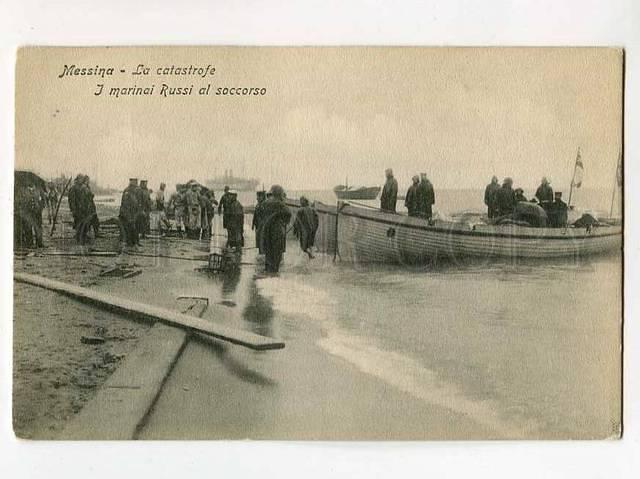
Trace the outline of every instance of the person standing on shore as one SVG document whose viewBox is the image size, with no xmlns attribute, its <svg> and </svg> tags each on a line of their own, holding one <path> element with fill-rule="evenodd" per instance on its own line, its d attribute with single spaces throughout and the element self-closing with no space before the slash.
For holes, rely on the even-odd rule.
<svg viewBox="0 0 640 479">
<path fill-rule="evenodd" d="M 243 207 L 237 199 L 237 192 L 234 190 L 229 190 L 229 199 L 225 208 L 225 215 L 227 215 L 227 231 L 228 235 L 227 242 L 227 247 L 232 248 L 240 248 L 244 246 L 244 212 Z"/>
<path fill-rule="evenodd" d="M 417 190 L 418 215 L 426 219 L 430 222 L 432 218 L 432 208 L 435 203 L 435 192 L 432 184 L 428 179 L 426 173 L 421 173 L 421 180 Z"/>
<path fill-rule="evenodd" d="M 419 205 L 418 204 L 418 191 L 419 183 L 420 179 L 418 175 L 414 175 L 412 179 L 412 184 L 409 188 L 406 194 L 405 199 L 405 207 L 407 208 L 409 216 L 418 216 Z"/>
<path fill-rule="evenodd" d="M 176 191 L 171 197 L 169 203 L 169 210 L 173 210 L 174 217 L 176 224 L 177 233 L 179 237 L 183 238 L 183 229 L 184 225 L 186 204 L 185 193 L 186 188 L 184 184 L 176 184 Z"/>
<path fill-rule="evenodd" d="M 73 227 L 76 233 L 76 239 L 79 239 L 78 231 L 80 219 L 80 214 L 79 210 L 80 206 L 80 192 L 83 176 L 82 174 L 78 174 L 74 180 L 72 185 L 69 189 L 68 194 L 68 202 L 70 211 L 72 215 L 73 221 Z"/>
<path fill-rule="evenodd" d="M 123 191 L 119 213 L 119 217 L 123 239 L 128 247 L 135 247 L 138 243 L 138 231 L 137 224 L 139 216 L 139 210 L 140 208 L 138 200 L 139 196 L 137 182 L 137 178 L 130 178 L 128 187 Z"/>
<path fill-rule="evenodd" d="M 279 185 L 273 185 L 270 190 L 271 196 L 264 203 L 264 210 L 262 236 L 266 258 L 265 259 L 265 271 L 271 273 L 278 273 L 283 255 L 286 250 L 286 231 L 292 215 L 289 209 L 284 202 L 285 196 L 284 189 Z"/>
<path fill-rule="evenodd" d="M 193 180 L 188 183 L 188 187 L 185 194 L 186 205 L 187 209 L 186 216 L 186 222 L 185 226 L 187 231 L 187 237 L 193 239 L 199 237 L 201 226 L 201 212 L 199 188 L 198 183 Z"/>
<path fill-rule="evenodd" d="M 94 232 L 94 238 L 99 238 L 99 228 L 100 226 L 93 194 L 90 184 L 90 176 L 85 175 L 83 179 L 83 184 L 82 193 L 83 201 L 86 205 L 87 217 L 87 221 L 86 230 L 84 234 L 86 242 L 88 235 L 88 230 L 91 226 Z"/>
<path fill-rule="evenodd" d="M 381 210 L 391 212 L 396 212 L 396 208 L 398 191 L 398 184 L 396 180 L 393 175 L 393 170 L 389 168 L 385 170 L 386 181 L 381 195 Z"/>
<path fill-rule="evenodd" d="M 225 185 L 223 194 L 221 197 L 218 208 L 218 214 L 222 214 L 223 220 L 223 229 L 227 229 L 226 223 L 227 219 L 227 213 L 226 215 L 227 206 L 230 200 L 230 194 L 229 196 L 230 187 Z"/>
<path fill-rule="evenodd" d="M 300 204 L 301 208 L 297 212 L 293 228 L 295 236 L 299 238 L 301 250 L 307 254 L 311 259 L 314 258 L 312 251 L 315 242 L 315 238 L 319 223 L 317 212 L 309 204 L 309 202 L 306 197 L 302 196 L 300 198 Z"/>
<path fill-rule="evenodd" d="M 266 200 L 266 191 L 257 191 L 257 200 L 252 221 L 252 228 L 255 232 L 256 249 L 258 247 L 258 254 L 264 254 L 264 248 L 262 240 L 262 226 L 264 219 L 264 203 Z"/>
<path fill-rule="evenodd" d="M 54 183 L 50 180 L 47 184 L 47 189 L 45 197 L 46 199 L 46 203 L 48 215 L 48 221 L 50 225 L 52 223 L 52 219 L 55 212 L 58 201 L 58 193 Z"/>
<path fill-rule="evenodd" d="M 146 239 L 146 234 L 150 233 L 150 223 L 151 201 L 151 197 L 150 192 L 147 186 L 147 180 L 140 180 L 140 186 L 138 191 L 139 197 L 140 212 L 138 228 L 139 234 L 142 239 Z"/>
<path fill-rule="evenodd" d="M 497 216 L 496 198 L 496 194 L 500 187 L 497 176 L 492 176 L 491 183 L 486 186 L 485 191 L 484 198 L 484 202 L 487 207 L 487 212 L 490 219 Z"/>
<path fill-rule="evenodd" d="M 166 215 L 165 200 L 165 193 L 166 185 L 163 181 L 159 186 L 159 190 L 156 192 L 155 203 L 156 209 L 158 212 L 158 225 L 161 236 L 169 232 L 171 228 L 171 225 Z"/>
</svg>

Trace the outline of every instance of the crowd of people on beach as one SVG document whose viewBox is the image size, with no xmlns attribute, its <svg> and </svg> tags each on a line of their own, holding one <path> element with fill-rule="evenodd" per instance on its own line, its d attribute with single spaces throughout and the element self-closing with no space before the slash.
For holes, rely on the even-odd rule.
<svg viewBox="0 0 640 479">
<path fill-rule="evenodd" d="M 212 227 L 216 209 L 222 217 L 222 225 L 226 232 L 226 250 L 240 251 L 245 245 L 244 230 L 244 208 L 238 199 L 238 192 L 226 185 L 219 201 L 215 198 L 215 192 L 193 180 L 185 184 L 176 184 L 176 190 L 167 201 L 165 196 L 166 184 L 162 182 L 152 202 L 152 192 L 147 186 L 147 181 L 131 178 L 128 187 L 123 191 L 119 215 L 123 240 L 128 247 L 136 247 L 150 230 L 150 215 L 155 212 L 157 219 L 157 226 L 161 236 L 171 233 L 173 220 L 176 235 L 181 238 L 192 239 L 210 239 L 213 233 Z M 265 268 L 267 272 L 278 272 L 286 246 L 286 238 L 292 214 L 285 202 L 286 194 L 282 186 L 274 185 L 269 192 L 258 190 L 251 228 L 255 231 L 257 253 L 265 256 Z M 298 211 L 292 227 L 300 242 L 301 249 L 311 258 L 318 224 L 318 215 L 305 197 L 301 197 Z"/>
</svg>

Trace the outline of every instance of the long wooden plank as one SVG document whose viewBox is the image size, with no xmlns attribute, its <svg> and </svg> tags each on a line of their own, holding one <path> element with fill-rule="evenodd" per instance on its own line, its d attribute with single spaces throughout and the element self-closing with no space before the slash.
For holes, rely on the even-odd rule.
<svg viewBox="0 0 640 479">
<path fill-rule="evenodd" d="M 208 321 L 183 314 L 163 308 L 121 298 L 108 294 L 31 274 L 14 272 L 14 280 L 51 290 L 90 304 L 136 318 L 152 321 L 158 321 L 173 326 L 182 328 L 191 332 L 200 333 L 228 342 L 255 350 L 268 350 L 281 349 L 285 347 L 284 342 L 252 333 L 234 329 L 214 324 Z"/>
</svg>

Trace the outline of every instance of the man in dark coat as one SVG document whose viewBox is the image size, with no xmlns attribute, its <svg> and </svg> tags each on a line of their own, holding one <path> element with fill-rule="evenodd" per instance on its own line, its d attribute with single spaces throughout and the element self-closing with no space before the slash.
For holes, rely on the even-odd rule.
<svg viewBox="0 0 640 479">
<path fill-rule="evenodd" d="M 548 212 L 549 226 L 555 228 L 567 227 L 568 215 L 568 206 L 562 199 L 562 192 L 555 192 L 554 197 L 554 201 L 548 208 Z"/>
<path fill-rule="evenodd" d="M 76 238 L 78 238 L 78 225 L 80 217 L 79 211 L 80 209 L 80 191 L 82 184 L 83 175 L 78 174 L 74 180 L 68 192 L 68 198 L 69 208 L 72 215 L 73 221 L 73 227 L 76 232 Z"/>
<path fill-rule="evenodd" d="M 21 246 L 25 246 L 30 248 L 34 246 L 33 241 L 38 249 L 43 247 L 42 222 L 42 214 L 45 202 L 44 193 L 39 188 L 30 183 L 26 188 L 22 189 L 18 205 L 22 236 L 21 241 Z"/>
<path fill-rule="evenodd" d="M 502 186 L 496 193 L 496 207 L 498 216 L 503 216 L 513 214 L 516 203 L 515 198 L 515 194 L 512 188 L 513 182 L 511 178 L 505 178 Z"/>
<path fill-rule="evenodd" d="M 138 232 L 137 223 L 139 220 L 140 207 L 139 202 L 139 188 L 137 184 L 137 179 L 131 178 L 128 186 L 123 192 L 120 208 L 119 217 L 122 227 L 123 238 L 128 246 L 135 246 L 138 242 Z"/>
<path fill-rule="evenodd" d="M 432 208 L 435 203 L 435 192 L 432 184 L 428 179 L 425 173 L 421 173 L 421 180 L 417 190 L 418 215 L 430 221 L 432 217 Z"/>
<path fill-rule="evenodd" d="M 259 254 L 264 254 L 264 248 L 263 243 L 261 239 L 262 235 L 262 226 L 264 218 L 264 203 L 266 199 L 266 191 L 257 191 L 257 200 L 252 221 L 252 228 L 255 232 L 256 248 L 257 246 Z"/>
<path fill-rule="evenodd" d="M 93 201 L 93 195 L 89 186 L 89 177 L 85 175 L 79 175 L 79 179 L 74 198 L 75 207 L 76 241 L 80 244 L 85 244 L 88 239 L 88 234 L 89 230 L 93 224 L 93 215 L 95 212 L 95 205 Z"/>
<path fill-rule="evenodd" d="M 314 246 L 316 233 L 319 225 L 318 215 L 314 208 L 311 207 L 306 197 L 301 196 L 300 201 L 301 208 L 297 212 L 293 228 L 294 234 L 299 238 L 301 250 L 307 254 L 311 258 L 313 258 L 312 247 Z"/>
<path fill-rule="evenodd" d="M 554 193 L 547 178 L 543 177 L 540 185 L 537 189 L 535 195 L 540 205 L 543 209 L 548 210 L 551 206 L 554 201 Z"/>
<path fill-rule="evenodd" d="M 225 215 L 227 215 L 227 231 L 228 235 L 227 242 L 227 247 L 234 248 L 239 248 L 244 246 L 244 214 L 243 207 L 237 199 L 237 192 L 234 190 L 229 190 L 229 199 L 225 208 Z"/>
<path fill-rule="evenodd" d="M 140 210 L 138 218 L 138 230 L 139 234 L 142 239 L 146 239 L 146 234 L 150 232 L 150 215 L 152 203 L 150 191 L 147 186 L 147 180 L 141 180 L 138 190 L 138 199 Z"/>
<path fill-rule="evenodd" d="M 409 216 L 418 216 L 419 207 L 418 200 L 418 190 L 420 179 L 418 175 L 414 175 L 412 179 L 412 184 L 407 191 L 405 198 L 405 207 L 407 208 Z"/>
<path fill-rule="evenodd" d="M 500 188 L 497 177 L 493 176 L 490 184 L 488 184 L 485 190 L 484 198 L 484 202 L 487 207 L 488 211 L 488 217 L 493 218 L 497 216 L 496 200 L 496 196 L 497 192 Z"/>
<path fill-rule="evenodd" d="M 264 209 L 262 239 L 266 256 L 265 263 L 265 268 L 267 272 L 278 273 L 283 254 L 286 249 L 286 231 L 292 215 L 289 209 L 284 202 L 285 194 L 283 188 L 278 185 L 273 185 L 270 191 L 271 195 L 264 203 Z"/>
<path fill-rule="evenodd" d="M 392 169 L 388 168 L 390 169 L 385 170 L 386 181 L 381 195 L 381 208 L 383 211 L 396 212 L 396 207 L 398 191 L 398 184 L 395 178 L 394 178 Z"/>
<path fill-rule="evenodd" d="M 94 232 L 94 237 L 97 238 L 99 237 L 99 220 L 97 215 L 97 211 L 94 199 L 94 195 L 91 189 L 90 184 L 90 177 L 85 174 L 83 184 L 83 201 L 85 201 L 88 215 L 88 227 L 92 228 Z"/>
<path fill-rule="evenodd" d="M 223 228 L 227 229 L 226 228 L 226 208 L 230 200 L 230 194 L 229 196 L 230 187 L 225 185 L 223 194 L 221 197 L 218 207 L 218 214 L 222 214 L 223 218 Z"/>
</svg>

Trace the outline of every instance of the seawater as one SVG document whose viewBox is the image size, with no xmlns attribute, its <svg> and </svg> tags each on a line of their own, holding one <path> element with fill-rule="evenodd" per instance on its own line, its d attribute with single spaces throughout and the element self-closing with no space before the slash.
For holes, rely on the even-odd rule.
<svg viewBox="0 0 640 479">
<path fill-rule="evenodd" d="M 317 344 L 329 354 L 345 360 L 358 370 L 418 399 L 467 415 L 504 438 L 548 437 L 602 437 L 619 432 L 620 386 L 621 270 L 619 256 L 609 256 L 577 261 L 487 263 L 443 266 L 435 270 L 396 266 L 335 264 L 327 257 L 309 261 L 295 251 L 295 243 L 290 243 L 285 266 L 279 276 L 257 280 L 259 294 L 268 300 L 275 313 L 293 318 L 303 330 L 306 325 L 320 326 L 323 333 Z"/>
</svg>

